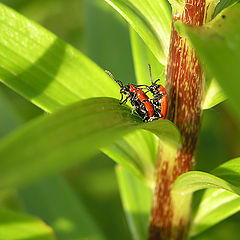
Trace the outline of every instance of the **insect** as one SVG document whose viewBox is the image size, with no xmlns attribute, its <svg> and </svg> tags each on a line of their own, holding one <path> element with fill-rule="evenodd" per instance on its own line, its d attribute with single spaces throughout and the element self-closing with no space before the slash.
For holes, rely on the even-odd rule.
<svg viewBox="0 0 240 240">
<path fill-rule="evenodd" d="M 152 103 L 149 101 L 149 97 L 140 89 L 136 86 L 132 84 L 129 84 L 124 86 L 122 82 L 120 80 L 116 80 L 112 74 L 107 70 L 104 71 L 109 74 L 109 75 L 120 87 L 120 93 L 121 95 L 120 104 L 126 103 L 128 99 L 133 107 L 132 111 L 132 115 L 133 114 L 135 110 L 140 116 L 143 120 L 143 121 L 147 121 L 153 117 L 154 113 L 154 109 Z M 123 93 L 126 97 L 125 101 L 124 99 L 123 101 Z"/>
<path fill-rule="evenodd" d="M 154 115 L 152 119 L 150 120 L 155 120 L 156 118 L 160 120 L 164 119 L 166 117 L 168 104 L 167 99 L 168 101 L 168 96 L 166 90 L 162 85 L 156 83 L 161 79 L 157 79 L 157 80 L 153 82 L 152 78 L 151 67 L 149 63 L 149 70 L 151 82 L 152 84 L 149 86 L 145 85 L 147 90 L 151 92 L 153 96 L 154 97 L 148 100 L 150 101 L 151 99 L 154 109 Z"/>
</svg>

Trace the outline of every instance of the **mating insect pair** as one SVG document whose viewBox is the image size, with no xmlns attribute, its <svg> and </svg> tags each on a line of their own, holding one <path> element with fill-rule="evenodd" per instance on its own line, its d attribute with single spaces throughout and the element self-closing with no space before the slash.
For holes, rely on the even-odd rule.
<svg viewBox="0 0 240 240">
<path fill-rule="evenodd" d="M 128 99 L 133 107 L 132 114 L 136 111 L 143 120 L 143 121 L 147 121 L 160 120 L 166 118 L 167 108 L 167 94 L 165 88 L 161 85 L 156 83 L 161 79 L 158 79 L 153 83 L 151 71 L 151 67 L 149 64 L 149 69 L 151 81 L 152 84 L 150 86 L 146 85 L 137 85 L 129 84 L 124 86 L 120 80 L 116 80 L 110 72 L 106 70 L 106 71 L 114 81 L 118 83 L 121 88 L 120 90 L 121 96 L 120 104 L 125 104 Z M 146 92 L 152 92 L 152 98 L 150 99 L 146 94 Z M 123 101 L 123 93 L 127 97 Z M 148 90 L 145 92 L 142 90 Z"/>
</svg>

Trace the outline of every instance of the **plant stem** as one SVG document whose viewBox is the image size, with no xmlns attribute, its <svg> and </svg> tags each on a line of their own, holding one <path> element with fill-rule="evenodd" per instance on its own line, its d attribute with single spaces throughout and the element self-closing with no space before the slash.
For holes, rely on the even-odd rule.
<svg viewBox="0 0 240 240">
<path fill-rule="evenodd" d="M 160 146 L 159 156 L 157 161 L 156 182 L 152 205 L 151 218 L 149 230 L 149 240 L 179 240 L 187 238 L 191 205 L 191 196 L 184 198 L 180 196 L 175 205 L 171 193 L 172 186 L 177 177 L 183 173 L 192 169 L 195 161 L 195 154 L 200 130 L 202 110 L 201 105 L 203 96 L 204 82 L 204 75 L 198 59 L 194 51 L 190 46 L 185 38 L 178 35 L 174 27 L 174 22 L 178 20 L 190 25 L 197 26 L 201 25 L 205 22 L 207 18 L 206 14 L 210 4 L 207 3 L 207 0 L 186 0 L 185 5 L 181 12 L 173 10 L 173 16 L 171 38 L 167 70 L 167 76 L 166 80 L 169 97 L 168 119 L 175 123 L 179 129 L 182 137 L 181 144 L 178 149 L 175 157 L 172 158 L 165 154 L 160 153 L 165 150 Z"/>
</svg>

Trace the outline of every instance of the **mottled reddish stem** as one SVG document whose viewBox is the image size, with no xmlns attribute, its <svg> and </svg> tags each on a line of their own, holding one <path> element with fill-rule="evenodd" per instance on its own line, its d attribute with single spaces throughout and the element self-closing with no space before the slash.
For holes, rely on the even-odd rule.
<svg viewBox="0 0 240 240">
<path fill-rule="evenodd" d="M 175 123 L 179 129 L 182 137 L 181 145 L 178 150 L 175 159 L 162 159 L 160 150 L 157 164 L 156 183 L 151 214 L 151 220 L 149 230 L 149 240 L 163 240 L 184 239 L 188 230 L 189 220 L 189 212 L 181 217 L 181 210 L 180 217 L 175 217 L 175 210 L 172 203 L 171 194 L 172 185 L 179 175 L 192 169 L 194 165 L 194 158 L 198 140 L 202 113 L 201 106 L 203 95 L 204 79 L 200 64 L 194 52 L 185 39 L 179 36 L 174 27 L 174 21 L 179 20 L 186 24 L 197 25 L 202 25 L 205 19 L 207 9 L 205 0 L 187 0 L 183 13 L 173 12 L 173 18 L 172 29 L 166 80 L 169 97 L 168 119 Z"/>
</svg>

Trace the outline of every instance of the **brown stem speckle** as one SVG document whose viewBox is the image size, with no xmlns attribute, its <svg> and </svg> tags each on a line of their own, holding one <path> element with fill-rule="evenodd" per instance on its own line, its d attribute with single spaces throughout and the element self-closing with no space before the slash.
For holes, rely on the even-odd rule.
<svg viewBox="0 0 240 240">
<path fill-rule="evenodd" d="M 190 24 L 194 26 L 202 25 L 206 18 L 206 14 L 208 7 L 205 0 L 186 0 L 184 11 L 182 13 L 174 12 L 173 17 L 172 29 L 166 80 L 169 97 L 168 119 L 175 123 L 179 129 L 182 137 L 181 146 L 179 146 L 175 159 L 163 159 L 160 150 L 158 158 L 156 176 L 156 182 L 152 205 L 151 218 L 149 230 L 149 240 L 180 240 L 184 239 L 187 233 L 189 221 L 190 204 L 188 202 L 187 210 L 179 211 L 176 215 L 176 209 L 174 209 L 171 196 L 171 191 L 173 183 L 179 175 L 192 169 L 194 165 L 194 160 L 199 134 L 202 114 L 201 105 L 203 96 L 204 80 L 204 76 L 199 62 L 193 49 L 190 47 L 185 38 L 179 36 L 174 27 L 174 22 L 179 20 L 186 24 Z"/>
</svg>

